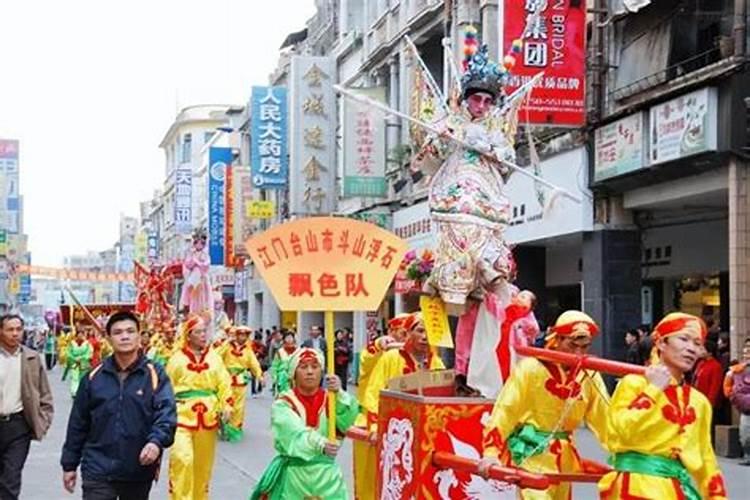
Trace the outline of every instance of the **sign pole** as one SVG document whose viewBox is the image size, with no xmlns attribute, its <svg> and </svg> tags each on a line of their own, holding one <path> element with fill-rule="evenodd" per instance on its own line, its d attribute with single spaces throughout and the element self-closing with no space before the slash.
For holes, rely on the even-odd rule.
<svg viewBox="0 0 750 500">
<path fill-rule="evenodd" d="M 324 312 L 325 320 L 325 334 L 327 351 L 326 356 L 327 365 L 326 370 L 328 375 L 335 375 L 334 360 L 334 345 L 335 341 L 334 328 L 334 312 L 329 310 Z M 329 390 L 328 399 L 328 438 L 330 442 L 336 442 L 336 393 Z"/>
</svg>

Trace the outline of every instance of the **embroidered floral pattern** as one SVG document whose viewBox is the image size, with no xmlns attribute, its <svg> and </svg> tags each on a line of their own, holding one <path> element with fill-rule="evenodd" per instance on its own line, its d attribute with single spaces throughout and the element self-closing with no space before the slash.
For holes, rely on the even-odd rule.
<svg viewBox="0 0 750 500">
<path fill-rule="evenodd" d="M 682 408 L 680 405 L 678 390 L 678 386 L 670 386 L 664 391 L 665 395 L 670 402 L 670 405 L 662 407 L 662 413 L 664 418 L 673 423 L 677 424 L 680 428 L 680 432 L 684 432 L 685 427 L 695 422 L 696 418 L 696 413 L 694 408 L 689 406 L 690 390 L 690 385 L 681 385 L 682 393 Z"/>
<path fill-rule="evenodd" d="M 655 401 L 645 393 L 641 393 L 632 401 L 628 407 L 629 410 L 646 410 L 650 409 Z"/>
</svg>

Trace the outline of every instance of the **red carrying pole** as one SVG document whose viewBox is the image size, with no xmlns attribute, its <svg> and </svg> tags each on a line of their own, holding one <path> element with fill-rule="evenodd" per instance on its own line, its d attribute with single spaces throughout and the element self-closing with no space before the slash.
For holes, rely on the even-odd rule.
<svg viewBox="0 0 750 500">
<path fill-rule="evenodd" d="M 584 369 L 589 369 L 617 376 L 623 376 L 629 374 L 636 374 L 641 375 L 645 374 L 645 367 L 628 363 L 613 361 L 593 356 L 583 355 L 579 355 L 552 350 L 526 346 L 518 346 L 515 349 L 518 354 L 525 356 L 534 357 L 541 360 L 557 363 L 568 366 L 579 366 Z"/>
<path fill-rule="evenodd" d="M 542 474 L 531 473 L 520 469 L 495 465 L 491 465 L 488 471 L 489 478 L 517 485 L 523 488 L 527 488 L 543 490 L 549 487 L 551 482 L 549 478 Z M 438 468 L 442 469 L 449 468 L 466 472 L 473 474 L 478 474 L 479 461 L 458 456 L 454 454 L 442 451 L 436 451 L 433 455 L 432 463 Z"/>
</svg>

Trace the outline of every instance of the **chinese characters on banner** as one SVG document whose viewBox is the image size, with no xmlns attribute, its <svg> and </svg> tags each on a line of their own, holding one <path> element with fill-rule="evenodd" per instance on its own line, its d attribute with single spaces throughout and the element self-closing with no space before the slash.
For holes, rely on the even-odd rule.
<svg viewBox="0 0 750 500">
<path fill-rule="evenodd" d="M 274 217 L 275 213 L 275 203 L 271 201 L 253 200 L 248 203 L 246 213 L 246 217 L 250 219 L 270 219 Z"/>
<path fill-rule="evenodd" d="M 231 168 L 232 154 L 231 148 L 221 147 L 210 147 L 209 152 L 209 208 L 208 212 L 209 252 L 211 265 L 224 265 L 225 259 L 225 190 L 226 170 Z"/>
<path fill-rule="evenodd" d="M 183 235 L 190 234 L 192 230 L 192 170 L 190 164 L 181 164 L 175 171 L 174 219 L 176 227 L 176 232 Z"/>
<path fill-rule="evenodd" d="M 429 343 L 431 346 L 451 348 L 454 348 L 447 312 L 444 303 L 440 297 L 436 297 L 420 296 L 420 306 Z"/>
<path fill-rule="evenodd" d="M 312 217 L 274 226 L 247 241 L 247 250 L 262 278 L 271 290 L 280 309 L 302 311 L 373 311 L 377 310 L 403 258 L 407 246 L 405 242 L 391 233 L 370 224 L 343 217 Z"/>
<path fill-rule="evenodd" d="M 269 189 L 286 189 L 288 170 L 287 117 L 287 91 L 285 87 L 274 87 L 254 86 L 252 90 L 251 105 L 251 141 L 252 175 L 253 185 L 258 188 Z"/>
<path fill-rule="evenodd" d="M 147 256 L 149 265 L 153 265 L 158 261 L 159 253 L 159 240 L 157 232 L 149 232 L 147 240 Z"/>
<path fill-rule="evenodd" d="M 135 280 L 133 273 L 109 273 L 103 272 L 83 271 L 71 269 L 36 266 L 25 264 L 19 264 L 17 268 L 18 273 L 49 277 L 60 280 L 83 281 L 108 282 L 110 283 L 125 282 L 131 283 Z"/>
<path fill-rule="evenodd" d="M 335 160 L 336 101 L 332 85 L 336 75 L 334 59 L 329 57 L 293 56 L 291 64 L 291 109 L 290 156 L 291 160 L 290 179 L 290 210 L 292 215 L 303 215 L 326 214 L 334 211 L 336 167 Z"/>
<path fill-rule="evenodd" d="M 224 184 L 225 192 L 225 209 L 224 213 L 225 237 L 224 252 L 225 250 L 224 262 L 226 266 L 234 266 L 234 189 L 233 176 L 234 168 L 229 164 L 225 170 L 225 180 Z"/>
<path fill-rule="evenodd" d="M 247 218 L 246 214 L 247 208 L 252 201 L 252 192 L 251 169 L 249 166 L 243 166 L 233 165 L 232 170 L 233 196 L 233 206 L 232 210 L 233 218 L 232 222 L 233 230 L 234 256 L 247 257 L 244 242 L 252 235 L 253 229 L 253 221 Z"/>
<path fill-rule="evenodd" d="M 567 0 L 504 0 L 499 33 L 504 55 L 509 53 L 513 40 L 519 38 L 523 40 L 522 52 L 516 56 L 516 65 L 510 70 L 511 76 L 506 92 L 510 94 L 543 70 L 544 75 L 532 91 L 529 101 L 522 106 L 520 113 L 521 119 L 530 123 L 554 126 L 579 126 L 585 123 L 585 98 L 586 54 L 585 45 L 586 23 L 586 2 Z"/>
<path fill-rule="evenodd" d="M 20 223 L 20 208 L 21 202 L 19 192 L 19 142 L 16 140 L 10 140 L 0 139 L 0 226 L 7 230 L 11 234 L 16 234 L 21 232 Z"/>
<path fill-rule="evenodd" d="M 360 196 L 367 197 L 385 197 L 387 193 L 387 187 L 385 177 L 385 118 L 382 112 L 373 108 L 350 100 L 344 100 L 344 197 Z M 357 89 L 357 93 L 371 98 L 377 101 L 385 103 L 385 89 L 381 87 L 366 89 Z"/>
</svg>

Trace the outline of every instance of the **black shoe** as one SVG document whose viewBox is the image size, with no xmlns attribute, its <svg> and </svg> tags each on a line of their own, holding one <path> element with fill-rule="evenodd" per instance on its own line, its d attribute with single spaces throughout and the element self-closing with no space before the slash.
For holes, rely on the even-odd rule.
<svg viewBox="0 0 750 500">
<path fill-rule="evenodd" d="M 481 397 L 481 393 L 467 384 L 466 376 L 462 374 L 455 375 L 454 385 L 455 383 L 455 393 L 457 397 Z"/>
</svg>

